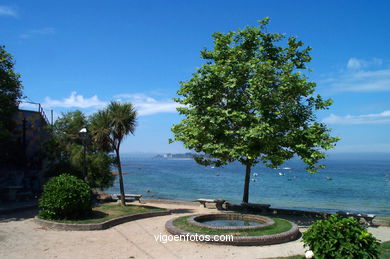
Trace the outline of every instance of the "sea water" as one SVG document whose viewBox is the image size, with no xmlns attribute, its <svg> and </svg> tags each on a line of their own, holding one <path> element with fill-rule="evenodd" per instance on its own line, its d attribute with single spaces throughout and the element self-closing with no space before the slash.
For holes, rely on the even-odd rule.
<svg viewBox="0 0 390 259">
<path fill-rule="evenodd" d="M 303 163 L 294 159 L 287 162 L 278 169 L 268 168 L 261 164 L 256 166 L 252 169 L 249 193 L 249 203 L 266 203 L 275 208 L 285 208 L 334 212 L 339 210 L 390 216 L 390 159 L 384 159 L 334 159 L 325 161 L 326 168 L 315 174 L 311 174 L 306 171 Z M 199 198 L 205 198 L 209 199 L 222 198 L 232 203 L 240 203 L 242 199 L 245 171 L 245 167 L 237 162 L 220 168 L 206 167 L 199 165 L 191 159 L 185 160 L 145 159 L 137 159 L 129 157 L 122 158 L 123 164 L 125 193 L 142 194 L 144 198 L 193 201 Z M 118 178 L 112 187 L 106 190 L 109 193 L 119 193 Z"/>
</svg>

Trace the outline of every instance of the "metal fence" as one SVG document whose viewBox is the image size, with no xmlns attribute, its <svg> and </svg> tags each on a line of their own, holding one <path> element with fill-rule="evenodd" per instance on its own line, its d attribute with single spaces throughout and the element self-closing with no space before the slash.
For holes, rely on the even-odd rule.
<svg viewBox="0 0 390 259">
<path fill-rule="evenodd" d="M 37 106 L 37 110 L 42 116 L 48 125 L 51 124 L 53 124 L 53 110 L 50 110 L 51 116 L 51 121 L 49 121 L 49 120 L 45 112 L 45 111 L 40 103 L 38 103 L 27 101 L 21 101 L 20 100 L 19 105 L 22 104 L 30 104 L 35 105 Z"/>
</svg>

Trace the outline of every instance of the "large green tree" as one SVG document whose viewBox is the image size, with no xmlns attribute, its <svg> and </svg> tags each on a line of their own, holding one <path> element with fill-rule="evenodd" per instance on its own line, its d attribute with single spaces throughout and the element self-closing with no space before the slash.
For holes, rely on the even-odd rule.
<svg viewBox="0 0 390 259">
<path fill-rule="evenodd" d="M 45 145 L 46 156 L 49 162 L 46 173 L 47 176 L 56 176 L 63 173 L 68 173 L 76 176 L 86 181 L 93 188 L 99 188 L 103 189 L 112 186 L 114 181 L 114 177 L 111 172 L 111 166 L 113 163 L 113 159 L 107 152 L 100 150 L 96 144 L 89 140 L 85 141 L 86 147 L 86 163 L 84 164 L 83 152 L 84 144 L 79 132 L 81 128 L 89 128 L 89 120 L 82 112 L 78 111 L 68 112 L 63 114 L 55 121 L 54 125 L 50 126 L 51 137 Z M 84 175 L 84 165 L 86 168 L 86 175 Z"/>
<path fill-rule="evenodd" d="M 116 157 L 115 162 L 118 170 L 121 200 L 122 205 L 125 205 L 125 195 L 123 182 L 122 169 L 120 157 L 120 147 L 123 139 L 129 134 L 134 134 L 136 126 L 136 119 L 137 115 L 136 111 L 131 103 L 127 103 L 111 102 L 106 109 L 100 111 L 93 115 L 91 119 L 91 125 L 90 129 L 92 134 L 92 139 L 102 150 L 115 152 Z"/>
<path fill-rule="evenodd" d="M 1 152 L 0 161 L 2 163 L 7 162 L 10 158 L 11 160 L 13 155 L 12 148 L 17 149 L 15 145 L 12 133 L 14 129 L 14 123 L 12 118 L 18 109 L 18 102 L 22 96 L 22 90 L 23 86 L 20 80 L 20 75 L 14 71 L 14 65 L 15 63 L 11 54 L 6 51 L 4 46 L 0 46 L 0 154 Z"/>
<path fill-rule="evenodd" d="M 296 155 L 306 163 L 308 172 L 315 172 L 324 166 L 317 163 L 325 157 L 324 151 L 333 147 L 338 138 L 331 137 L 326 126 L 316 120 L 316 111 L 326 109 L 333 101 L 322 99 L 320 95 L 314 95 L 316 84 L 308 80 L 306 73 L 307 69 L 306 64 L 311 60 L 310 47 L 303 47 L 304 43 L 293 37 L 285 38 L 283 34 L 267 32 L 266 25 L 270 22 L 267 17 L 256 27 L 248 27 L 226 33 L 213 33 L 214 49 L 203 49 L 200 56 L 207 61 L 193 75 L 188 81 L 182 82 L 178 93 L 180 97 L 175 99 L 182 106 L 177 110 L 185 117 L 180 123 L 171 127 L 175 137 L 172 141 L 182 141 L 187 148 L 205 155 L 196 157 L 199 164 L 221 166 L 237 160 L 246 167 L 243 202 L 248 203 L 250 173 L 253 166 L 261 162 L 274 168 Z"/>
</svg>

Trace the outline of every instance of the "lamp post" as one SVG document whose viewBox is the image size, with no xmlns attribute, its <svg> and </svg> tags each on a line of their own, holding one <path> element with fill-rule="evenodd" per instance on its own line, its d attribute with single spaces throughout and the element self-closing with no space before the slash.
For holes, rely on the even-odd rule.
<svg viewBox="0 0 390 259">
<path fill-rule="evenodd" d="M 83 146 L 83 163 L 84 179 L 86 183 L 87 181 L 87 174 L 86 157 L 86 142 L 88 137 L 88 133 L 86 128 L 82 128 L 79 132 L 80 136 L 82 140 Z"/>
</svg>

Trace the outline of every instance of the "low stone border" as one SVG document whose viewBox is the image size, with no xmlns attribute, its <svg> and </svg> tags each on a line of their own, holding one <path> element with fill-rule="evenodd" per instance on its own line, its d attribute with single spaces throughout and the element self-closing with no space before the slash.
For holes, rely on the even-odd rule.
<svg viewBox="0 0 390 259">
<path fill-rule="evenodd" d="M 159 199 L 153 199 L 143 198 L 142 200 L 147 203 L 162 204 L 169 204 L 182 205 L 186 205 L 190 206 L 199 207 L 199 203 L 195 201 L 185 201 L 177 200 Z M 147 197 L 146 195 L 145 197 Z"/>
<path fill-rule="evenodd" d="M 188 218 L 188 223 L 195 226 L 213 229 L 229 230 L 236 229 L 258 229 L 267 227 L 276 223 L 270 218 L 261 216 L 246 214 L 229 214 L 225 213 L 223 214 L 212 214 L 196 215 Z M 258 222 L 263 225 L 243 226 L 215 226 L 202 223 L 202 222 L 212 220 L 219 220 L 217 219 L 234 220 L 242 220 Z"/>
<path fill-rule="evenodd" d="M 37 224 L 41 226 L 50 228 L 50 229 L 70 231 L 85 231 L 102 230 L 107 229 L 120 224 L 135 220 L 153 217 L 159 216 L 163 216 L 171 214 L 170 210 L 165 211 L 152 212 L 137 214 L 111 219 L 101 223 L 83 224 L 78 224 L 62 223 L 51 221 L 41 219 L 36 216 L 34 219 Z"/>
<path fill-rule="evenodd" d="M 202 234 L 189 232 L 182 230 L 178 228 L 173 225 L 173 221 L 177 219 L 177 217 L 166 222 L 165 227 L 168 232 L 174 235 L 181 235 L 188 236 L 188 240 L 196 240 L 199 242 L 205 242 L 215 244 L 219 244 L 241 246 L 269 245 L 289 242 L 295 240 L 300 237 L 300 233 L 297 225 L 291 222 L 292 228 L 288 231 L 276 234 L 271 235 L 255 236 L 233 236 L 233 240 L 227 241 L 217 241 L 214 239 L 214 235 L 208 235 L 209 241 L 205 238 L 206 234 Z M 203 236 L 203 238 L 199 238 L 199 236 Z M 200 239 L 205 241 L 199 241 Z"/>
</svg>

